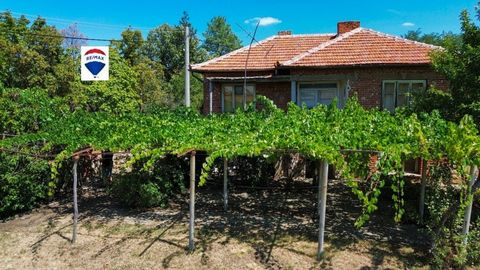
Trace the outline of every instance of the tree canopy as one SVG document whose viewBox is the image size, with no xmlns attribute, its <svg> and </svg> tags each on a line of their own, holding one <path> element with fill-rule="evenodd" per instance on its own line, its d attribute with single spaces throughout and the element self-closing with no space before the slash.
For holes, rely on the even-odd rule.
<svg viewBox="0 0 480 270">
<path fill-rule="evenodd" d="M 459 36 L 460 42 L 445 42 L 443 45 L 445 50 L 439 51 L 432 55 L 432 60 L 435 70 L 445 75 L 450 84 L 449 91 L 445 92 L 431 89 L 425 93 L 421 93 L 416 99 L 415 106 L 417 111 L 431 111 L 435 109 L 439 110 L 445 118 L 455 121 L 459 121 L 465 114 L 473 115 L 476 123 L 480 125 L 480 90 L 478 86 L 480 82 L 480 28 L 471 19 L 467 11 L 461 12 L 461 25 L 462 31 Z"/>
<path fill-rule="evenodd" d="M 211 20 L 208 24 L 207 29 L 203 35 L 205 40 L 203 47 L 208 52 L 210 56 L 217 57 L 225 54 L 237 49 L 241 47 L 241 42 L 239 38 L 233 33 L 231 27 L 227 22 L 225 17 L 218 16 L 211 19 Z"/>
</svg>

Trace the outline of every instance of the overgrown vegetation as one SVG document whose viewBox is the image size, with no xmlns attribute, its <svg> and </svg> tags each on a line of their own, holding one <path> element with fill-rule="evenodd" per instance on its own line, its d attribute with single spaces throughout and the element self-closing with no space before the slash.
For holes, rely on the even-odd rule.
<svg viewBox="0 0 480 270">
<path fill-rule="evenodd" d="M 169 155 L 156 161 L 148 170 L 144 168 L 145 162 L 140 160 L 136 162 L 132 168 L 131 172 L 121 174 L 112 184 L 110 190 L 110 194 L 125 206 L 132 207 L 142 207 L 165 206 L 171 196 L 175 194 L 185 193 L 186 189 L 185 187 L 186 173 L 188 170 L 188 160 Z"/>
<path fill-rule="evenodd" d="M 140 31 L 129 28 L 122 32 L 121 40 L 112 42 L 110 49 L 110 80 L 99 82 L 81 82 L 79 72 L 80 46 L 87 45 L 86 41 L 78 38 L 86 38 L 74 24 L 60 31 L 40 17 L 30 22 L 25 16 L 15 17 L 10 12 L 2 12 L 0 16 L 0 138 L 36 132 L 63 116 L 75 111 L 90 112 L 99 112 L 115 115 L 175 108 L 183 103 L 184 63 L 183 50 L 185 25 L 191 27 L 191 63 L 204 61 L 218 52 L 217 48 L 221 48 L 222 52 L 235 49 L 239 46 L 238 39 L 232 32 L 226 20 L 212 19 L 207 33 L 208 39 L 202 45 L 197 36 L 196 30 L 190 25 L 188 14 L 184 13 L 177 25 L 164 24 L 150 31 L 145 40 Z M 29 158 L 12 153 L 7 154 L 2 152 L 0 158 L 0 216 L 4 217 L 30 209 L 39 203 L 43 202 L 62 189 L 70 187 L 69 181 L 52 180 L 48 164 L 41 159 Z M 134 171 L 135 176 L 149 184 L 144 187 L 155 198 L 143 200 L 142 205 L 163 204 L 171 189 L 165 175 L 159 176 L 159 167 L 152 177 L 152 172 Z M 203 104 L 202 81 L 192 77 L 192 105 L 197 109 Z M 16 152 L 34 151 L 31 145 L 26 145 Z M 134 182 L 123 180 L 126 187 L 134 188 Z M 170 165 L 159 164 L 169 170 Z M 69 173 L 70 168 L 66 168 L 62 173 Z M 56 149 L 51 149 L 50 153 L 55 153 Z"/>
<path fill-rule="evenodd" d="M 177 26 L 163 25 L 151 31 L 144 41 L 140 31 L 128 29 L 122 33 L 122 40 L 111 45 L 111 80 L 104 82 L 82 83 L 78 74 L 78 44 L 65 42 L 58 31 L 40 18 L 31 23 L 24 17 L 17 19 L 5 12 L 0 17 L 0 131 L 14 136 L 0 141 L 0 147 L 5 150 L 36 154 L 50 154 L 56 157 L 53 163 L 13 154 L 0 153 L 0 215 L 5 216 L 29 209 L 48 198 L 59 186 L 60 169 L 75 151 L 89 146 L 98 151 L 130 151 L 133 157 L 129 164 L 134 170 L 112 184 L 111 194 L 127 206 L 142 207 L 164 205 L 170 196 L 185 189 L 186 163 L 170 156 L 194 149 L 206 152 L 208 156 L 204 162 L 199 184 L 204 185 L 216 161 L 225 158 L 233 160 L 238 157 L 267 158 L 284 154 L 286 150 L 293 150 L 312 160 L 324 159 L 334 166 L 363 204 L 363 212 L 356 222 L 357 227 L 364 225 L 378 206 L 379 197 L 386 188 L 391 189 L 396 221 L 400 222 L 405 212 L 403 164 L 406 159 L 421 158 L 438 162 L 430 169 L 427 228 L 433 241 L 433 261 L 439 268 L 479 263 L 479 234 L 478 221 L 472 228 L 468 244 L 464 244 L 460 229 L 465 206 L 473 197 L 468 195 L 477 188 L 468 189 L 468 170 L 471 165 L 479 163 L 479 139 L 477 126 L 480 121 L 477 105 L 480 99 L 479 82 L 480 29 L 463 12 L 461 42 L 441 43 L 447 49 L 434 55 L 434 67 L 451 81 L 451 91 L 447 93 L 430 90 L 418 97 L 413 107 L 416 112 L 399 111 L 393 115 L 386 111 L 365 110 L 352 98 L 341 111 L 335 106 L 319 106 L 310 110 L 290 103 L 287 113 L 275 107 L 271 101 L 259 96 L 257 101 L 264 104 L 262 111 L 255 111 L 253 106 L 248 110 L 233 114 L 202 116 L 196 110 L 202 106 L 202 83 L 194 78 L 192 85 L 194 110 L 179 107 L 183 98 L 182 49 L 184 26 L 191 26 L 185 13 Z M 208 44 L 200 44 L 194 29 L 191 43 L 192 61 L 198 62 L 240 46 L 223 18 L 215 18 L 205 36 Z M 271 169 L 270 164 L 262 163 L 248 168 L 257 176 L 247 180 L 255 184 Z M 368 163 L 373 154 L 348 154 L 345 149 L 377 151 L 378 162 Z M 362 177 L 366 185 L 358 185 L 357 177 Z M 478 203 L 478 195 L 472 199 Z"/>
<path fill-rule="evenodd" d="M 480 53 L 480 27 L 475 24 L 470 17 L 466 10 L 461 13 L 461 21 L 462 33 L 453 42 L 450 38 L 445 38 L 443 44 L 445 50 L 435 52 L 432 56 L 433 66 L 439 73 L 444 74 L 450 85 L 448 92 L 443 92 L 438 90 L 432 89 L 424 93 L 420 93 L 416 100 L 414 107 L 416 111 L 427 111 L 438 110 L 447 119 L 454 121 L 459 121 L 466 114 L 473 116 L 477 124 L 480 124 L 480 90 L 478 86 L 480 83 L 480 61 L 478 61 Z"/>
</svg>

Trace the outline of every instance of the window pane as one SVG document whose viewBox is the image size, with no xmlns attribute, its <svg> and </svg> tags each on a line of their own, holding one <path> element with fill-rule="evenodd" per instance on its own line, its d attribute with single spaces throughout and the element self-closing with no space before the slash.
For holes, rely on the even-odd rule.
<svg viewBox="0 0 480 270">
<path fill-rule="evenodd" d="M 254 87 L 251 85 L 247 85 L 247 97 L 246 95 L 247 101 L 247 105 L 251 103 L 252 101 L 253 103 L 254 98 L 255 90 L 254 92 Z"/>
<path fill-rule="evenodd" d="M 232 112 L 234 111 L 232 106 L 233 96 L 233 87 L 229 86 L 225 86 L 224 89 L 224 112 Z"/>
<path fill-rule="evenodd" d="M 419 83 L 412 83 L 412 91 L 424 91 L 425 89 L 425 83 L 421 82 L 417 82 Z"/>
<path fill-rule="evenodd" d="M 394 104 L 395 98 L 394 100 L 395 87 L 395 83 L 391 82 L 392 83 L 384 83 L 383 96 L 383 108 L 388 110 L 391 112 L 393 112 L 395 108 L 395 102 Z"/>
<path fill-rule="evenodd" d="M 235 86 L 235 109 L 239 108 L 243 108 L 243 86 Z"/>
<path fill-rule="evenodd" d="M 337 96 L 337 90 L 335 89 L 323 89 L 318 92 L 319 98 L 318 97 L 318 102 L 319 104 L 330 105 L 335 97 Z"/>
<path fill-rule="evenodd" d="M 300 103 L 301 105 L 305 104 L 308 108 L 311 108 L 317 105 L 316 100 L 317 90 L 301 90 L 300 93 Z"/>
<path fill-rule="evenodd" d="M 319 82 L 317 83 L 303 83 L 299 85 L 300 93 L 301 93 L 300 98 L 300 104 L 306 104 L 306 106 L 310 108 L 315 106 L 319 104 L 329 105 L 338 94 L 337 87 L 337 83 L 325 82 Z"/>
<path fill-rule="evenodd" d="M 408 97 L 409 87 L 410 83 L 399 82 L 398 84 L 397 93 L 397 100 L 396 107 L 399 107 L 408 105 Z"/>
</svg>

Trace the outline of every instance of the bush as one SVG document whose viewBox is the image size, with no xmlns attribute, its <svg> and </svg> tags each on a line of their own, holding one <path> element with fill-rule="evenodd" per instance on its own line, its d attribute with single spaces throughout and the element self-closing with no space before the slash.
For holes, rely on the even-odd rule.
<svg viewBox="0 0 480 270">
<path fill-rule="evenodd" d="M 453 185 L 454 179 L 460 177 L 459 173 L 463 169 L 453 166 L 447 162 L 439 162 L 429 170 L 429 175 L 430 183 L 428 187 L 426 196 L 427 214 L 427 229 L 432 240 L 432 265 L 436 268 L 442 269 L 451 268 L 462 268 L 468 265 L 476 265 L 480 264 L 480 230 L 479 226 L 480 218 L 470 228 L 470 232 L 468 236 L 468 244 L 464 246 L 463 241 L 462 229 L 465 209 L 466 204 L 462 203 L 460 199 L 464 197 L 465 190 L 459 188 L 459 185 Z M 473 216 L 474 216 L 477 209 L 473 209 Z"/>
<path fill-rule="evenodd" d="M 136 163 L 132 169 L 132 173 L 126 173 L 115 178 L 109 191 L 111 195 L 120 202 L 123 206 L 145 208 L 143 207 L 165 206 L 174 194 L 185 191 L 185 181 L 188 170 L 188 162 L 184 159 L 173 156 L 168 156 L 156 161 L 151 169 L 147 170 L 143 167 L 148 160 L 143 160 Z"/>
<path fill-rule="evenodd" d="M 8 155 L 4 153 L 0 153 L 0 218 L 5 218 L 20 212 L 30 210 L 42 202 L 48 199 L 49 195 L 50 169 L 47 161 L 21 156 L 16 156 Z"/>
<path fill-rule="evenodd" d="M 237 157 L 229 163 L 229 167 L 232 172 L 237 178 L 237 179 L 242 181 L 241 184 L 244 185 L 254 186 L 265 185 L 274 178 L 275 172 L 275 163 L 272 161 L 262 157 Z M 223 173 L 223 165 L 221 170 Z"/>
</svg>

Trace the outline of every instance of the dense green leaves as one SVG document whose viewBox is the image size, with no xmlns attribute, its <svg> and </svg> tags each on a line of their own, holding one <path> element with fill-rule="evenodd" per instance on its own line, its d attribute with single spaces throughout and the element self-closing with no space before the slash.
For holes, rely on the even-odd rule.
<svg viewBox="0 0 480 270">
<path fill-rule="evenodd" d="M 441 111 L 442 115 L 453 121 L 458 121 L 466 114 L 472 115 L 476 123 L 480 124 L 480 91 L 478 86 L 480 83 L 480 28 L 471 20 L 467 11 L 463 11 L 461 15 L 461 20 L 462 32 L 460 35 L 460 42 L 444 42 L 445 50 L 439 51 L 432 55 L 433 65 L 436 70 L 442 74 L 444 74 L 450 85 L 448 93 L 440 94 L 436 91 L 427 93 L 417 98 L 418 102 L 417 111 L 431 111 L 432 107 L 437 108 Z"/>
<path fill-rule="evenodd" d="M 130 113 L 118 115 L 103 113 L 87 113 L 78 111 L 57 119 L 38 133 L 2 141 L 0 146 L 11 147 L 28 142 L 47 141 L 50 146 L 62 146 L 64 150 L 58 155 L 53 167 L 55 173 L 59 164 L 77 150 L 86 147 L 92 147 L 97 150 L 130 150 L 134 156 L 132 162 L 147 158 L 151 160 L 144 163 L 147 169 L 158 158 L 169 153 L 178 154 L 190 149 L 206 151 L 209 155 L 205 162 L 200 180 L 200 185 L 204 184 L 216 159 L 222 157 L 231 158 L 239 156 L 269 156 L 281 153 L 285 150 L 294 150 L 311 159 L 325 159 L 336 167 L 348 181 L 354 191 L 364 203 L 365 212 L 357 225 L 361 225 L 368 219 L 368 215 L 375 210 L 385 177 L 390 178 L 397 215 L 395 220 L 400 220 L 403 213 L 403 160 L 420 157 L 430 159 L 448 158 L 449 162 L 457 165 L 460 170 L 473 162 L 478 162 L 478 132 L 471 118 L 465 116 L 459 125 L 443 120 L 438 114 L 406 115 L 399 112 L 393 115 L 386 111 L 368 110 L 363 108 L 354 100 L 350 100 L 344 109 L 340 110 L 335 106 L 319 106 L 313 109 L 309 109 L 290 104 L 287 112 L 280 110 L 262 96 L 258 99 L 264 103 L 264 111 L 239 111 L 235 114 L 230 114 L 203 116 L 194 111 L 181 108 L 174 111 L 159 111 L 150 114 Z M 372 183 L 370 189 L 365 191 L 354 184 L 353 180 L 364 168 L 364 156 L 351 155 L 343 149 L 368 149 L 382 152 L 378 165 L 378 175 L 369 178 Z"/>
<path fill-rule="evenodd" d="M 231 27 L 226 21 L 225 17 L 218 16 L 211 19 L 211 20 L 208 24 L 206 32 L 203 35 L 205 39 L 203 46 L 211 56 L 216 57 L 226 54 L 241 47 L 241 43 L 239 39 L 232 31 Z"/>
<path fill-rule="evenodd" d="M 23 156 L 15 156 L 0 152 L 0 219 L 19 212 L 29 210 L 36 206 L 40 202 L 49 198 L 49 191 L 48 184 L 50 180 L 48 161 L 38 160 Z"/>
</svg>

